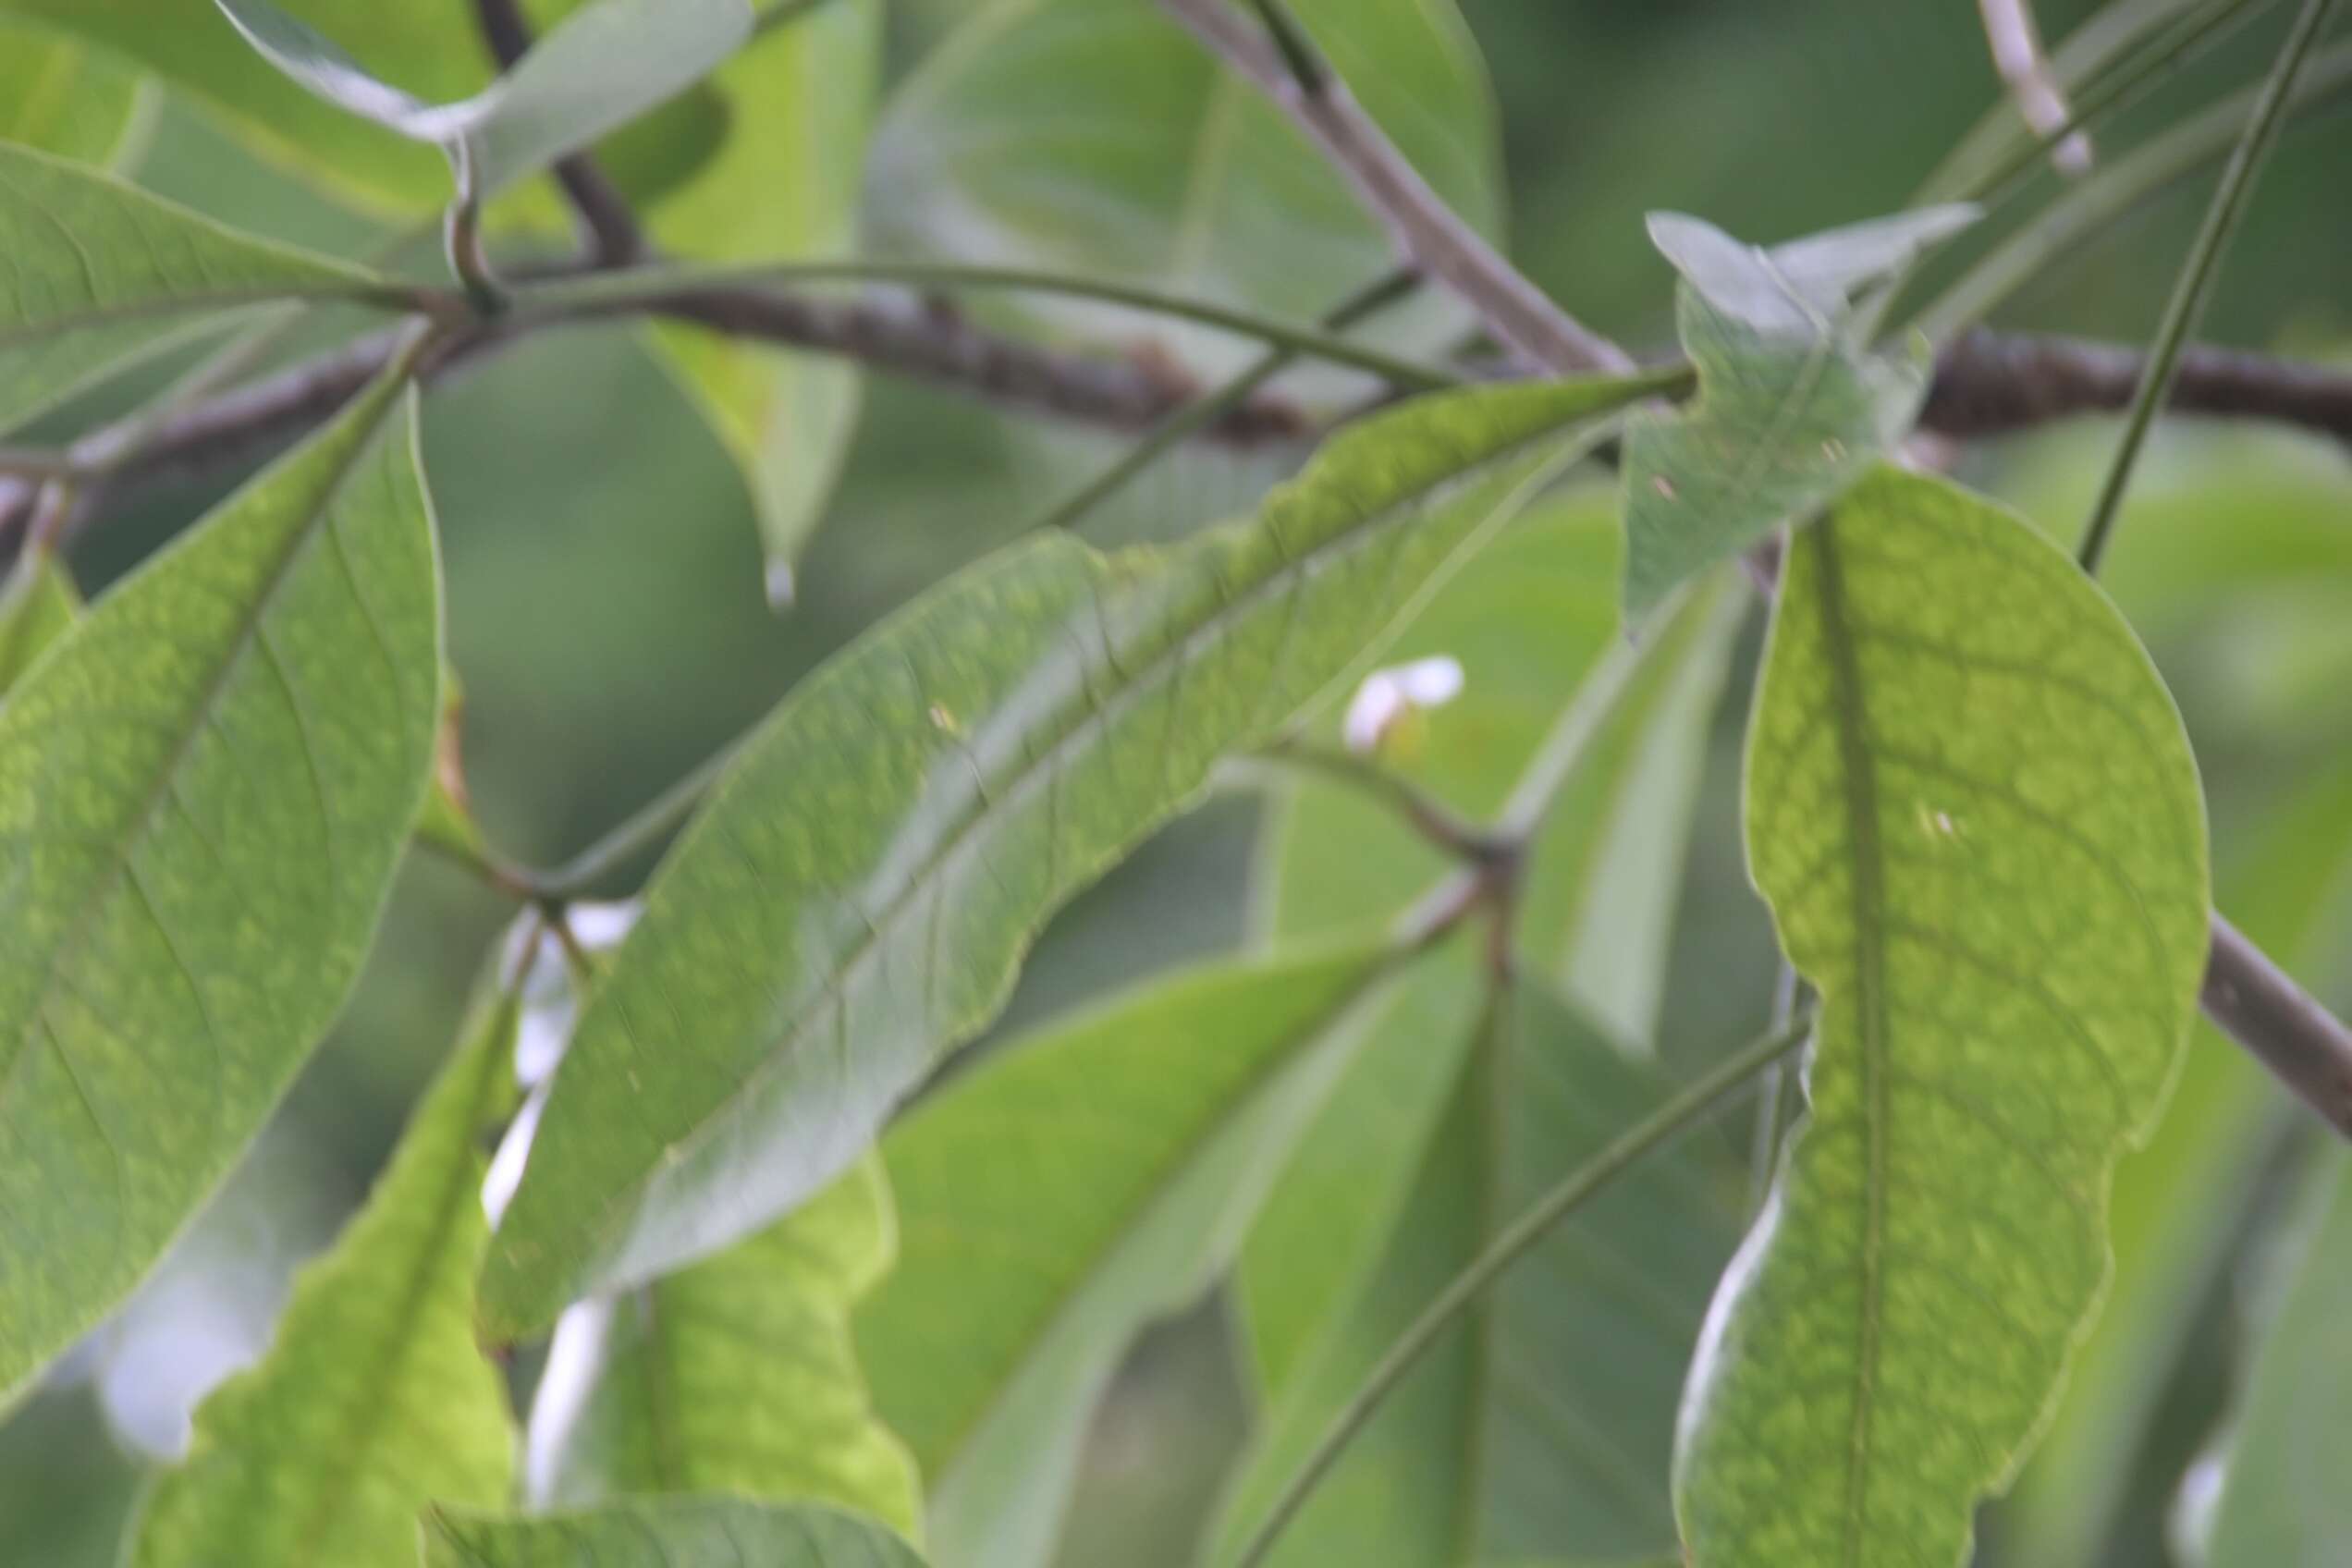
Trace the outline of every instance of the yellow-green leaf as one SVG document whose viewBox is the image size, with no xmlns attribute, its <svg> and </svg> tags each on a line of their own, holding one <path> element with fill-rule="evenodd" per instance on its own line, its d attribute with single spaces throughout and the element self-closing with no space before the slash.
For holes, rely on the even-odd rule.
<svg viewBox="0 0 2352 1568">
<path fill-rule="evenodd" d="M 512 1480 L 514 1437 L 502 1372 L 483 1355 L 472 1333 L 471 1287 L 490 1232 L 480 1197 L 488 1142 L 513 1107 L 516 997 L 502 993 L 479 1005 L 458 1050 L 429 1089 L 367 1203 L 329 1252 L 300 1277 L 265 1359 L 218 1388 L 197 1411 L 190 1456 L 160 1478 L 146 1502 L 126 1568 L 407 1568 L 416 1561 L 416 1514 L 430 1501 L 491 1508 L 505 1501 Z"/>
<path fill-rule="evenodd" d="M 913 1537 L 920 1510 L 916 1473 L 904 1447 L 874 1415 L 850 1334 L 851 1310 L 890 1268 L 896 1240 L 890 1192 L 878 1159 L 867 1158 L 785 1221 L 702 1263 L 620 1296 L 578 1304 L 560 1320 L 531 1416 L 529 1480 L 534 1504 L 578 1505 L 631 1494 L 704 1492 L 816 1501 L 857 1509 Z"/>
<path fill-rule="evenodd" d="M 423 1568 L 924 1568 L 918 1553 L 887 1528 L 859 1516 L 815 1506 L 778 1506 L 729 1498 L 678 1498 L 529 1518 L 490 1516 L 435 1508 L 424 1519 Z"/>
<path fill-rule="evenodd" d="M 440 637 L 436 549 L 414 447 L 413 399 L 386 379 L 307 443 L 260 475 L 92 609 L 0 704 L 0 1067 L 10 1087 L 0 1126 L 0 1388 L 13 1388 L 135 1284 L 251 1139 L 340 1004 L 363 956 L 431 766 Z"/>
<path fill-rule="evenodd" d="M 180 341 L 227 312 L 276 300 L 362 296 L 379 288 L 368 275 L 349 265 L 232 231 L 193 212 L 145 193 L 109 174 L 24 147 L 0 146 L 0 431 L 15 426 L 63 400 L 105 374 Z"/>
<path fill-rule="evenodd" d="M 12 688 L 41 654 L 69 628 L 81 610 L 81 602 L 68 569 L 53 550 L 33 547 L 21 554 L 0 588 L 0 696 Z"/>
<path fill-rule="evenodd" d="M 108 52 L 43 25 L 0 15 L 0 141 L 43 150 L 78 162 L 104 165 L 115 162 L 141 140 L 137 132 L 149 117 L 151 95 L 129 64 Z"/>
<path fill-rule="evenodd" d="M 2046 1412 L 2108 1269 L 2105 1199 L 2114 1160 L 2149 1128 L 2181 1057 L 2204 962 L 2208 905 L 2204 817 L 2195 767 L 2168 694 L 2125 622 L 2070 561 L 2015 516 L 1938 480 L 1880 468 L 1791 544 L 1750 735 L 1746 786 L 1748 858 L 1791 960 L 1822 998 L 1807 1081 L 1810 1108 L 1768 1208 L 1718 1295 L 1688 1392 L 1677 1460 L 1677 1510 L 1695 1568 L 1962 1562 L 1978 1499 L 2005 1484 Z"/>
<path fill-rule="evenodd" d="M 1252 522 L 1215 533 L 1177 552 L 1104 557 L 1067 536 L 1037 539 L 981 563 L 885 623 L 812 676 L 750 742 L 648 888 L 645 912 L 590 1001 L 484 1280 L 484 1322 L 509 1336 L 548 1323 L 569 1299 L 658 1276 L 777 1218 L 846 1168 L 899 1097 L 1000 1007 L 1030 935 L 1047 914 L 1203 790 L 1219 757 L 1263 739 L 1362 657 L 1400 615 L 1652 382 L 1590 382 L 1484 389 L 1430 398 L 1351 428 Z"/>
</svg>

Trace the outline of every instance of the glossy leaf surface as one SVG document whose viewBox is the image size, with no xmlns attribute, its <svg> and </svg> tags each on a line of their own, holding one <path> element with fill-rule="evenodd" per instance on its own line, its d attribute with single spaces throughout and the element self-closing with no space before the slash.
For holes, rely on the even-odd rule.
<svg viewBox="0 0 2352 1568">
<path fill-rule="evenodd" d="M 474 1515 L 435 1509 L 424 1520 L 423 1568 L 923 1568 L 920 1555 L 887 1528 L 855 1515 L 814 1506 L 780 1506 L 729 1498 L 679 1498 L 529 1518 Z"/>
<path fill-rule="evenodd" d="M 486 1508 L 504 1502 L 511 1483 L 515 1440 L 503 1375 L 482 1353 L 472 1332 L 470 1290 L 490 1231 L 479 1197 L 489 1140 L 512 1109 L 516 1000 L 503 995 L 484 999 L 462 1044 L 423 1099 L 375 1190 L 329 1253 L 302 1275 L 264 1361 L 219 1387 L 198 1411 L 190 1457 L 158 1481 L 145 1505 L 126 1568 L 406 1568 L 416 1561 L 416 1515 L 430 1501 Z"/>
<path fill-rule="evenodd" d="M 2070 561 L 2014 516 L 1939 481 L 1881 468 L 1793 543 L 1749 738 L 1746 811 L 1749 862 L 1792 962 L 1822 998 L 1807 1077 L 1810 1109 L 1770 1203 L 1719 1293 L 1687 1396 L 1677 1465 L 1677 1511 L 1697 1568 L 1748 1563 L 1961 1562 L 1978 1500 L 2005 1483 L 2045 1412 L 2108 1269 L 2105 1212 L 2109 1175 L 2126 1143 L 2145 1136 L 2182 1055 L 2203 966 L 2208 901 L 2203 813 L 2195 767 L 2168 695 L 2125 623 Z"/>
<path fill-rule="evenodd" d="M 883 1145 L 900 1199 L 904 1238 L 900 1266 L 859 1315 L 858 1341 L 883 1414 L 912 1445 L 927 1481 L 931 1549 L 942 1564 L 1017 1566 L 1048 1559 L 1087 1421 L 1120 1357 L 1141 1327 L 1196 1297 L 1227 1256 L 1286 1144 L 1347 1049 L 1349 1015 L 1387 966 L 1376 944 L 1238 967 L 1214 966 L 1150 986 L 1011 1046 L 911 1114 Z"/>
<path fill-rule="evenodd" d="M 335 1014 L 359 967 L 430 770 L 441 633 L 434 533 L 415 457 L 413 412 L 388 382 L 242 489 L 95 606 L 0 704 L 0 1050 L 12 1089 L 0 1127 L 0 1387 L 14 1386 L 130 1289 L 226 1172 Z"/>
<path fill-rule="evenodd" d="M 918 1478 L 904 1448 L 873 1414 L 850 1335 L 851 1310 L 890 1268 L 896 1240 L 890 1194 L 878 1161 L 867 1159 L 783 1222 L 702 1263 L 619 1297 L 582 1303 L 561 1318 L 532 1415 L 530 1483 L 534 1504 L 580 1504 L 635 1494 L 710 1493 L 819 1501 L 859 1510 L 913 1536 L 918 1528 Z"/>
<path fill-rule="evenodd" d="M 981 563 L 893 618 L 809 678 L 752 741 L 648 889 L 646 912 L 599 986 L 556 1085 L 533 1158 L 484 1275 L 484 1320 L 499 1335 L 545 1325 L 570 1298 L 655 1276 L 749 1232 L 804 1198 L 854 1158 L 896 1100 L 1000 1007 L 1030 934 L 1049 913 L 1201 792 L 1219 757 L 1267 736 L 1365 655 L 1397 618 L 1644 386 L 1587 382 L 1477 391 L 1424 399 L 1344 433 L 1256 519 L 1170 554 L 1103 557 L 1069 538 L 1041 538 Z"/>
<path fill-rule="evenodd" d="M 94 169 L 29 149 L 0 144 L 0 251 L 9 262 L 0 272 L 0 432 L 51 408 L 109 372 L 180 341 L 220 313 L 274 300 L 346 296 L 367 292 L 373 280 L 346 264 L 239 234 Z"/>
</svg>

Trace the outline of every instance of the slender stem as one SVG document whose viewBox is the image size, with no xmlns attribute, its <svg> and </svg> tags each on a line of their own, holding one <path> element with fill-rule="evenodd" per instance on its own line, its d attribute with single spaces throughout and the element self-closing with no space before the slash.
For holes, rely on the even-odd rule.
<svg viewBox="0 0 2352 1568">
<path fill-rule="evenodd" d="M 745 741 L 739 739 L 684 776 L 585 849 L 556 867 L 545 871 L 508 867 L 506 874 L 521 895 L 545 906 L 558 905 L 592 893 L 612 874 L 655 848 L 689 817 L 741 750 Z"/>
<path fill-rule="evenodd" d="M 551 169 L 584 234 L 590 265 L 619 266 L 636 260 L 644 251 L 644 239 L 628 202 L 587 151 L 582 149 L 557 160 Z M 474 0 L 480 31 L 501 70 L 510 70 L 533 46 L 531 29 L 518 0 Z"/>
<path fill-rule="evenodd" d="M 461 137 L 450 144 L 457 190 L 447 210 L 444 229 L 445 247 L 449 265 L 458 277 L 475 313 L 487 317 L 501 313 L 508 304 L 507 294 L 496 276 L 484 248 L 480 229 L 480 200 L 471 143 Z"/>
<path fill-rule="evenodd" d="M 2167 396 L 2183 348 L 2210 299 L 2223 255 L 2242 217 L 2260 166 L 2276 143 L 2295 82 L 2336 0 L 2305 0 L 2225 169 L 2162 316 L 2121 440 L 2091 514 L 2078 557 L 2085 570 L 2095 574 L 2109 542 L 2120 503 L 2156 413 Z"/>
<path fill-rule="evenodd" d="M 2206 1014 L 2223 1032 L 2244 1047 L 2340 1133 L 2352 1137 L 2352 1029 L 2318 1003 L 2260 949 L 2217 912 L 2212 915 L 2209 961 L 2200 998 Z"/>
<path fill-rule="evenodd" d="M 23 479 L 39 481 L 71 478 L 79 472 L 68 454 L 55 449 L 0 446 L 0 472 Z"/>
<path fill-rule="evenodd" d="M 1998 74 L 2007 86 L 2022 118 L 2034 133 L 2054 143 L 2052 159 L 2063 173 L 2078 174 L 2089 168 L 2092 151 L 2088 138 L 2081 130 L 2064 131 L 2072 117 L 2064 92 L 2044 53 L 2029 0 L 1979 0 L 1979 10 Z"/>
<path fill-rule="evenodd" d="M 1550 1229 L 1652 1151 L 1691 1125 L 1721 1099 L 1801 1044 L 1810 1028 L 1810 1019 L 1798 1019 L 1769 1033 L 1721 1060 L 1538 1199 L 1507 1226 L 1425 1309 L 1383 1354 L 1280 1490 L 1268 1512 L 1235 1559 L 1237 1568 L 1257 1568 L 1345 1449 L 1419 1359 L 1499 1277 L 1542 1240 Z"/>
<path fill-rule="evenodd" d="M 2221 158 L 2238 140 L 2260 89 L 2249 88 L 2196 115 L 2071 187 L 2055 202 L 1911 317 L 1910 323 L 1933 342 L 1944 342 L 1982 319 L 2057 259 L 2157 192 Z M 2330 47 L 2314 58 L 2288 95 L 2292 109 L 2301 112 L 2352 88 L 2352 43 Z"/>
<path fill-rule="evenodd" d="M 1320 330 L 1213 301 L 1178 296 L 1128 282 L 1031 269 L 932 261 L 867 260 L 813 260 L 730 268 L 642 268 L 522 288 L 515 291 L 518 314 L 528 325 L 567 316 L 664 312 L 717 290 L 832 282 L 893 284 L 928 289 L 1036 292 L 1098 300 L 1157 315 L 1191 321 L 1326 361 L 1357 368 L 1403 388 L 1425 392 L 1456 385 L 1459 377 L 1441 370 L 1399 359 Z"/>
<path fill-rule="evenodd" d="M 1353 753 L 1296 740 L 1283 740 L 1268 744 L 1256 753 L 1268 761 L 1336 779 L 1390 807 L 1407 825 L 1439 850 L 1473 865 L 1494 865 L 1513 859 L 1519 853 L 1519 841 L 1470 821 L 1391 770 Z"/>
<path fill-rule="evenodd" d="M 1033 527 L 1055 529 L 1071 527 L 1170 450 L 1221 420 L 1301 357 L 1293 349 L 1278 346 L 1267 349 L 1255 361 L 1221 386 L 1171 411 L 1089 482 L 1061 502 Z M 1410 294 L 1419 282 L 1416 272 L 1400 267 L 1341 302 L 1320 320 L 1322 329 L 1337 332 L 1352 327 Z"/>
</svg>

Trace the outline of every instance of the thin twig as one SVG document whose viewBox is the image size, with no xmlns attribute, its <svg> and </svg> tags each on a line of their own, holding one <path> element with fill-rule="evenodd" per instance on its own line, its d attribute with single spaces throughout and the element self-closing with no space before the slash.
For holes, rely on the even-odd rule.
<svg viewBox="0 0 2352 1568">
<path fill-rule="evenodd" d="M 1244 404 L 1269 381 L 1297 361 L 1299 355 L 1288 347 L 1272 347 L 1223 386 L 1167 414 L 1103 470 L 1032 526 L 1042 530 L 1072 526 L 1170 450 L 1210 427 Z M 1319 325 L 1329 331 L 1345 331 L 1410 294 L 1418 283 L 1418 274 L 1401 267 L 1344 300 L 1321 318 Z"/>
<path fill-rule="evenodd" d="M 1415 1364 L 1507 1268 L 1542 1241 L 1550 1229 L 1652 1151 L 1689 1127 L 1720 1100 L 1799 1045 L 1809 1031 L 1811 1020 L 1799 1018 L 1726 1057 L 1539 1198 L 1509 1225 L 1440 1292 L 1384 1354 L 1326 1428 L 1303 1464 L 1294 1471 L 1235 1559 L 1236 1568 L 1257 1568 L 1336 1460 Z"/>
<path fill-rule="evenodd" d="M 2207 1016 L 2340 1132 L 2352 1137 L 2352 1028 L 2332 1015 L 2219 913 L 2212 916 L 2209 962 L 2200 998 Z"/>
<path fill-rule="evenodd" d="M 579 221 L 591 262 L 599 266 L 623 265 L 638 260 L 644 252 L 643 237 L 627 201 L 589 153 L 582 149 L 557 160 L 551 170 Z M 531 28 L 516 0 L 474 0 L 481 33 L 500 70 L 510 70 L 533 46 Z"/>
<path fill-rule="evenodd" d="M 2070 122 L 2070 111 L 2043 49 L 2028 0 L 1979 0 L 1980 11 L 1996 69 L 2009 90 L 2027 126 L 2045 139 L 2057 137 Z M 2090 168 L 2092 149 L 2086 134 L 2077 130 L 2057 141 L 2052 152 L 2052 164 L 2064 173 L 2079 174 Z"/>
<path fill-rule="evenodd" d="M 1498 341 L 1554 374 L 1623 373 L 1634 363 L 1621 348 L 1578 323 L 1515 269 L 1484 238 L 1454 214 L 1364 111 L 1337 75 L 1320 67 L 1305 81 L 1294 75 L 1277 44 L 1226 0 L 1159 0 L 1161 7 L 1276 101 L 1320 148 L 1370 211 L 1388 227 L 1402 257 L 1449 286 L 1477 312 Z M 1261 9 L 1280 10 L 1280 0 L 1258 0 Z M 1287 18 L 1292 32 L 1305 38 L 1294 18 Z"/>
<path fill-rule="evenodd" d="M 1403 822 L 1440 851 L 1474 866 L 1497 866 L 1520 857 L 1523 840 L 1468 820 L 1394 771 L 1350 753 L 1293 738 L 1268 743 L 1257 754 L 1268 761 L 1336 779 L 1388 805 Z"/>
<path fill-rule="evenodd" d="M 2129 405 L 2143 375 L 2146 356 L 2134 348 L 2077 338 L 2000 333 L 1979 328 L 1966 333 L 1942 349 L 1919 421 L 1922 427 L 1944 435 L 1975 438 L 2018 430 L 2081 413 L 2121 410 Z M 2182 351 L 2164 407 L 2171 413 L 2251 418 L 2284 423 L 2352 441 L 2352 372 L 2207 346 L 2190 346 Z"/>
<path fill-rule="evenodd" d="M 2133 470 L 2156 413 L 2165 401 L 2182 351 L 2211 295 L 2222 257 L 2244 214 L 2260 168 L 2278 140 L 2294 84 L 2336 0 L 2305 0 L 2226 166 L 2162 319 L 2117 449 L 2093 508 L 2078 555 L 2085 571 L 2097 572 Z"/>
</svg>

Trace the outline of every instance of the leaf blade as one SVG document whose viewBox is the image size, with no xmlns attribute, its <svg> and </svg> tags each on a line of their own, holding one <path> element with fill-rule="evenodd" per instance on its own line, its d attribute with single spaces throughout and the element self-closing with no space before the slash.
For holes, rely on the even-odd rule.
<svg viewBox="0 0 2352 1568">
<path fill-rule="evenodd" d="M 1214 762 L 1315 697 L 1421 593 L 1646 383 L 1569 383 L 1430 398 L 1344 435 L 1252 525 L 1219 533 L 1172 556 L 1106 558 L 1064 537 L 1009 550 L 900 614 L 803 684 L 763 728 L 649 889 L 646 913 L 591 1004 L 484 1280 L 484 1322 L 499 1335 L 536 1328 L 576 1294 L 664 1271 L 783 1211 L 848 1163 L 900 1094 L 999 1007 L 1029 933 L 1048 912 L 1204 788 Z M 633 1032 L 698 992 L 697 1051 L 663 1060 L 665 1105 L 632 1087 Z M 776 970 L 707 974 L 700 962 L 752 931 Z M 861 778 L 802 789 L 802 757 L 839 752 Z M 883 979 L 890 963 L 914 966 L 917 994 Z"/>
<path fill-rule="evenodd" d="M 0 1143 L 0 1188 L 10 1243 L 0 1250 L 0 1386 L 14 1386 L 139 1279 L 257 1130 L 354 979 L 430 770 L 441 615 L 434 528 L 415 460 L 413 400 L 386 377 L 317 436 L 258 477 L 94 608 L 0 704 L 0 835 L 13 851 L 0 897 L 0 1035 L 8 1054 L 7 1137 Z"/>
<path fill-rule="evenodd" d="M 1688 1392 L 1677 1459 L 1677 1508 L 1695 1562 L 1960 1561 L 1975 1500 L 2003 1484 L 2038 1425 L 2108 1267 L 2103 1216 L 2107 1181 L 2125 1142 L 2143 1136 L 2180 1058 L 2202 968 L 2208 900 L 2202 801 L 2177 714 L 2130 631 L 2085 577 L 2017 519 L 1942 483 L 1881 468 L 1796 543 L 1786 570 L 1749 743 L 1747 830 L 1751 864 L 1793 962 L 1823 995 L 1808 1078 L 1812 1118 L 1794 1140 L 1780 1187 L 1718 1295 Z"/>
<path fill-rule="evenodd" d="M 143 1505 L 127 1565 L 139 1568 L 235 1562 L 259 1568 L 332 1562 L 358 1568 L 404 1568 L 415 1561 L 414 1516 L 430 1501 L 487 1507 L 503 1501 L 510 1484 L 514 1444 L 503 1376 L 482 1354 L 472 1333 L 471 1284 L 490 1231 L 478 1194 L 488 1162 L 483 1146 L 515 1101 L 510 1068 L 520 1007 L 509 993 L 479 1003 L 457 1050 L 427 1091 L 376 1188 L 331 1250 L 303 1272 L 264 1361 L 219 1387 L 198 1410 L 190 1458 L 163 1476 Z"/>
<path fill-rule="evenodd" d="M 924 1568 L 919 1554 L 888 1529 L 856 1515 L 814 1506 L 778 1506 L 726 1498 L 678 1498 L 531 1519 L 470 1514 L 436 1508 L 426 1513 L 423 1525 L 423 1568 L 576 1568 L 584 1562 L 605 1568 L 739 1568 L 754 1562 L 766 1568 Z"/>
</svg>

